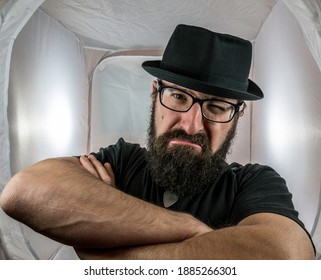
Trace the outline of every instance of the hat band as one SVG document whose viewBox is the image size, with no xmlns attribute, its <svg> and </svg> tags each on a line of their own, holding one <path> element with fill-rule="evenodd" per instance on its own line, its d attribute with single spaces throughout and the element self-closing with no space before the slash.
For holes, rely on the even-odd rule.
<svg viewBox="0 0 321 280">
<path fill-rule="evenodd" d="M 246 91 L 248 87 L 248 80 L 244 81 L 246 82 L 234 80 L 224 77 L 217 75 L 212 75 L 209 77 L 204 78 L 206 79 L 200 79 L 216 87 L 230 89 L 230 90 L 241 91 Z"/>
<path fill-rule="evenodd" d="M 238 80 L 234 77 L 233 79 L 219 75 L 215 73 L 209 73 L 205 72 L 197 73 L 197 71 L 194 71 L 185 67 L 178 67 L 180 68 L 171 65 L 163 61 L 160 66 L 163 69 L 167 71 L 191 78 L 200 82 L 220 88 L 224 88 L 236 91 L 247 91 L 248 85 L 249 83 L 247 78 L 245 81 L 240 81 Z"/>
</svg>

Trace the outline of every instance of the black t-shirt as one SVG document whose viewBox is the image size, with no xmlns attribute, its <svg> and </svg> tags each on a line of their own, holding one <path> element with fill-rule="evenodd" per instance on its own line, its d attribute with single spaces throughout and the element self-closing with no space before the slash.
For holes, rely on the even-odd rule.
<svg viewBox="0 0 321 280">
<path fill-rule="evenodd" d="M 284 179 L 282 178 L 270 167 L 256 164 L 248 164 L 244 166 L 234 163 L 226 168 L 220 177 L 203 191 L 193 196 L 187 196 L 180 199 L 168 209 L 189 213 L 201 220 L 211 227 L 216 228 L 223 227 L 236 224 L 246 217 L 256 213 L 274 213 L 283 215 L 295 221 L 304 228 L 303 224 L 298 217 L 298 213 L 294 208 L 292 201 L 292 196 L 287 187 Z M 121 137 L 117 143 L 106 148 L 102 148 L 99 152 L 94 154 L 101 163 L 109 162 L 112 166 L 115 175 L 116 185 L 119 189 L 129 194 L 146 201 L 163 207 L 163 195 L 165 190 L 155 184 L 147 168 L 146 157 L 146 149 L 141 147 L 137 144 L 126 143 Z"/>
</svg>

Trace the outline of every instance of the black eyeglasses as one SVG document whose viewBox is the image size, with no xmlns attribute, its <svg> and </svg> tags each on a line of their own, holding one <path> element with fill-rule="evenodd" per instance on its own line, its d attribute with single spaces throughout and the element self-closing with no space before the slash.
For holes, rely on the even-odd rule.
<svg viewBox="0 0 321 280">
<path fill-rule="evenodd" d="M 158 86 L 157 91 L 159 92 L 160 100 L 161 104 L 165 107 L 171 110 L 178 112 L 187 112 L 195 103 L 199 103 L 201 107 L 201 111 L 204 118 L 208 120 L 213 122 L 224 123 L 230 122 L 234 117 L 237 113 L 244 109 L 245 102 L 241 102 L 237 104 L 235 104 L 225 101 L 213 98 L 209 99 L 199 99 L 184 91 L 173 87 L 163 86 L 162 85 L 160 80 L 158 80 Z"/>
</svg>

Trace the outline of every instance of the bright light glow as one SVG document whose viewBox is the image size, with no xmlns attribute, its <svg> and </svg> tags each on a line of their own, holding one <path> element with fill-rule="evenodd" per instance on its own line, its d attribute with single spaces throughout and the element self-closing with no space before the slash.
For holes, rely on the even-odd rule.
<svg viewBox="0 0 321 280">
<path fill-rule="evenodd" d="M 51 95 L 51 101 L 44 121 L 45 131 L 47 136 L 50 143 L 53 147 L 52 148 L 60 152 L 64 152 L 68 148 L 71 137 L 71 125 L 72 117 L 70 109 L 71 107 L 69 103 L 66 95 L 63 95 L 63 91 L 54 90 Z"/>
<path fill-rule="evenodd" d="M 291 168 L 292 164 L 298 164 L 302 165 L 299 172 L 303 172 L 304 164 L 306 158 L 307 146 L 307 137 L 306 124 L 304 121 L 304 117 L 299 110 L 293 110 L 296 106 L 295 102 L 288 102 L 289 106 L 283 106 L 287 103 L 280 102 L 280 107 L 277 101 L 274 106 L 268 107 L 271 111 L 267 119 L 266 142 L 267 146 L 266 148 L 268 152 L 267 156 L 269 160 L 273 165 L 276 168 L 284 171 L 291 172 Z"/>
<path fill-rule="evenodd" d="M 269 154 L 267 155 L 270 161 L 281 166 L 284 164 L 284 159 L 291 157 L 292 152 L 295 139 L 293 138 L 294 134 L 296 137 L 296 141 L 300 137 L 297 132 L 298 123 L 296 121 L 296 112 L 293 111 L 291 106 L 286 106 L 283 104 L 287 104 L 290 102 L 283 100 L 280 94 L 275 95 L 279 97 L 278 100 L 273 100 L 271 99 L 266 108 L 268 112 L 268 118 L 266 118 L 267 123 L 266 138 Z"/>
<path fill-rule="evenodd" d="M 275 156 L 279 155 L 280 156 L 284 154 L 288 148 L 290 140 L 289 138 L 291 134 L 292 133 L 289 133 L 290 128 L 289 125 L 283 115 L 280 119 L 280 114 L 271 114 L 269 121 L 268 131 L 269 145 L 272 149 L 271 150 Z"/>
</svg>

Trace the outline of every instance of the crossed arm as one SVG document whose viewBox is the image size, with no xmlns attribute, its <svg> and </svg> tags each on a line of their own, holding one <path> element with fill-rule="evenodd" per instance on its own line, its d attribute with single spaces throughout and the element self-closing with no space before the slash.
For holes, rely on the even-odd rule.
<svg viewBox="0 0 321 280">
<path fill-rule="evenodd" d="M 210 228 L 190 215 L 167 210 L 128 195 L 114 188 L 114 182 L 112 170 L 108 164 L 103 166 L 93 157 L 86 158 L 82 157 L 80 161 L 75 158 L 63 158 L 43 161 L 29 168 L 12 178 L 1 195 L 1 207 L 12 217 L 26 224 L 35 230 L 51 238 L 74 247 L 81 258 L 122 259 L 278 259 L 310 259 L 314 258 L 311 242 L 302 228 L 290 219 L 278 215 L 265 213 L 252 215 L 248 217 L 235 226 L 217 230 Z"/>
</svg>

